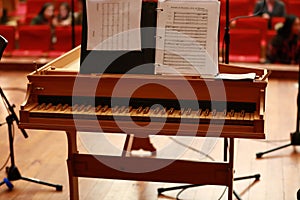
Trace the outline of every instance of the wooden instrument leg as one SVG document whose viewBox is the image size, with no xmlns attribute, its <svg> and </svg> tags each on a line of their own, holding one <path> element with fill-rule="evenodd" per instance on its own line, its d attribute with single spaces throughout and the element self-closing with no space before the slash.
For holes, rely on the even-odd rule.
<svg viewBox="0 0 300 200">
<path fill-rule="evenodd" d="M 122 155 L 125 156 L 126 152 L 130 152 L 136 150 L 140 150 L 140 149 L 151 152 L 153 156 L 154 155 L 156 154 L 156 149 L 151 142 L 149 137 L 145 138 L 136 137 L 132 134 L 126 136 L 126 139 L 123 150 L 124 150 Z"/>
<path fill-rule="evenodd" d="M 229 164 L 228 162 L 229 166 L 229 172 L 228 172 L 230 176 L 231 179 L 228 184 L 228 200 L 232 200 L 234 190 L 233 192 L 233 181 L 234 177 L 233 179 L 234 173 L 234 138 L 230 138 L 229 141 Z"/>
<path fill-rule="evenodd" d="M 78 153 L 77 147 L 76 134 L 77 136 L 76 131 L 67 131 L 66 134 L 67 134 L 68 142 L 68 153 L 67 164 L 68 168 L 69 186 L 70 200 L 79 200 L 79 199 L 78 180 L 78 179 L 79 178 L 74 176 L 72 164 L 73 160 L 73 155 Z"/>
</svg>

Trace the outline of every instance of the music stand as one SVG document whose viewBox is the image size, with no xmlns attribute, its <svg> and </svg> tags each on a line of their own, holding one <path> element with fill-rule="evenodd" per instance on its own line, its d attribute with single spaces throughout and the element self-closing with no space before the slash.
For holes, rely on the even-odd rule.
<svg viewBox="0 0 300 200">
<path fill-rule="evenodd" d="M 19 122 L 17 115 L 14 111 L 14 109 L 15 105 L 11 105 L 5 95 L 1 87 L 0 88 L 0 96 L 4 99 L 4 103 L 5 103 L 8 110 L 9 114 L 6 118 L 6 122 L 8 126 L 9 143 L 10 151 L 10 155 L 11 165 L 10 167 L 6 167 L 7 178 L 5 178 L 0 182 L 0 186 L 4 184 L 4 182 L 11 191 L 13 189 L 13 185 L 11 181 L 19 180 L 19 179 L 44 185 L 55 187 L 57 191 L 62 191 L 63 186 L 61 185 L 54 184 L 41 181 L 36 179 L 24 177 L 21 175 L 16 165 L 15 164 L 14 154 L 13 139 L 14 141 L 12 129 L 13 127 L 13 122 L 15 121 L 18 126 Z M 3 53 L 6 47 L 8 42 L 4 37 L 0 35 L 0 60 L 1 58 Z M 25 130 L 24 129 L 20 129 L 24 137 L 27 138 L 28 136 Z"/>
</svg>

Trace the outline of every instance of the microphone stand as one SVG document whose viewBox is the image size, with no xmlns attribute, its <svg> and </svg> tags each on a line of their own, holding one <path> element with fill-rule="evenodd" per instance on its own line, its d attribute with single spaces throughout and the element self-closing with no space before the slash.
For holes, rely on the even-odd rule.
<svg viewBox="0 0 300 200">
<path fill-rule="evenodd" d="M 299 125 L 300 115 L 299 117 L 300 113 L 299 110 L 300 102 L 299 97 L 300 99 L 300 63 L 299 61 L 298 72 L 298 90 L 297 107 L 297 125 L 296 130 L 293 134 L 292 132 L 293 138 L 291 135 L 291 140 L 292 138 L 291 144 L 287 145 L 290 146 L 293 142 L 293 145 L 297 145 L 295 143 L 296 138 L 298 142 L 298 146 L 299 144 L 300 139 L 299 137 L 300 133 L 299 135 Z M 297 192 L 297 200 L 300 200 L 300 188 Z"/>
<path fill-rule="evenodd" d="M 71 28 L 72 34 L 71 32 L 72 44 L 72 49 L 75 48 L 75 15 L 74 17 L 75 13 L 75 4 L 74 0 L 71 0 Z"/>
<path fill-rule="evenodd" d="M 11 191 L 14 187 L 11 181 L 19 180 L 19 179 L 44 185 L 55 187 L 57 191 L 62 191 L 62 185 L 58 185 L 45 182 L 36 179 L 24 177 L 21 175 L 15 163 L 14 151 L 13 142 L 14 141 L 12 129 L 14 120 L 19 125 L 19 121 L 17 116 L 14 110 L 15 105 L 10 105 L 10 104 L 3 91 L 0 86 L 0 94 L 6 104 L 9 111 L 9 115 L 6 118 L 6 122 L 8 126 L 9 141 L 10 153 L 11 166 L 10 167 L 6 167 L 7 178 L 4 178 L 2 182 L 0 182 L 0 186 L 4 184 L 4 182 Z M 20 129 L 24 137 L 27 138 L 28 136 L 25 130 L 24 129 Z"/>
<path fill-rule="evenodd" d="M 298 70 L 298 88 L 297 105 L 297 115 L 296 124 L 296 128 L 295 132 L 291 133 L 290 136 L 290 143 L 279 147 L 262 152 L 257 153 L 256 156 L 258 158 L 260 158 L 265 154 L 281 149 L 292 145 L 295 146 L 300 145 L 300 134 L 299 129 L 300 111 L 300 76 L 300 63 L 299 61 Z M 300 193 L 299 195 L 299 200 L 300 200 Z M 300 60 L 300 58 L 297 59 Z"/>
</svg>

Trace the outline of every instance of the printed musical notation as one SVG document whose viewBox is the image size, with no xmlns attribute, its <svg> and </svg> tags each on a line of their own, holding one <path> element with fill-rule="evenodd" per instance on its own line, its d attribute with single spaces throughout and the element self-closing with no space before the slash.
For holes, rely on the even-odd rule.
<svg viewBox="0 0 300 200">
<path fill-rule="evenodd" d="M 157 26 L 156 53 L 156 62 L 157 64 L 156 73 L 160 73 L 165 74 L 164 69 L 171 68 L 178 73 L 184 72 L 190 74 L 212 74 L 214 75 L 218 73 L 218 27 L 219 6 L 219 2 L 215 1 L 207 1 L 203 2 L 170 0 L 165 2 L 163 1 L 158 3 Z"/>
<path fill-rule="evenodd" d="M 220 8 L 220 2 L 217 0 L 161 0 L 157 2 L 157 21 L 153 37 L 156 37 L 155 46 L 149 48 L 155 48 L 155 74 L 164 74 L 165 72 L 191 74 L 210 75 L 214 75 L 218 74 L 218 28 Z M 116 51 L 120 50 L 129 51 L 141 51 L 142 46 L 141 41 L 141 24 L 142 0 L 86 0 L 87 16 L 87 50 L 93 50 Z"/>
<path fill-rule="evenodd" d="M 87 48 L 89 50 L 141 50 L 140 32 L 141 4 L 141 0 L 87 0 L 87 13 L 89 13 L 87 16 L 88 31 Z"/>
</svg>

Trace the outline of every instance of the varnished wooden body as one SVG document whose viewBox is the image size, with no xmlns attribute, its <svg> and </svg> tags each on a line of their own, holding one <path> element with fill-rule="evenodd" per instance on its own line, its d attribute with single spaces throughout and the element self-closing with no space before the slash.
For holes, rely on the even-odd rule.
<svg viewBox="0 0 300 200">
<path fill-rule="evenodd" d="M 68 167 L 71 199 L 78 199 L 78 177 L 91 177 L 153 181 L 176 182 L 200 184 L 226 185 L 229 187 L 228 198 L 232 199 L 233 161 L 233 138 L 254 138 L 261 139 L 265 137 L 264 130 L 264 99 L 267 82 L 259 79 L 238 81 L 218 80 L 211 78 L 201 78 L 197 76 L 162 75 L 124 75 L 110 74 L 84 75 L 78 74 L 77 70 L 69 71 L 63 69 L 77 59 L 80 48 L 77 48 L 67 54 L 36 71 L 28 75 L 28 88 L 26 100 L 20 109 L 20 128 L 29 129 L 61 130 L 66 131 L 68 138 Z M 162 100 L 171 100 L 188 101 L 201 103 L 202 101 L 209 102 L 222 102 L 233 107 L 237 105 L 243 108 L 235 108 L 238 110 L 251 108 L 247 112 L 252 113 L 253 118 L 245 123 L 241 120 L 235 123 L 228 123 L 232 119 L 225 120 L 221 123 L 201 123 L 201 118 L 197 124 L 182 120 L 180 124 L 172 122 L 163 123 L 159 121 L 151 122 L 151 128 L 144 128 L 150 123 L 146 121 L 135 121 L 133 125 L 129 118 L 123 118 L 118 121 L 99 118 L 93 113 L 89 114 L 96 117 L 86 118 L 87 114 L 74 113 L 73 117 L 66 118 L 62 117 L 63 113 L 59 113 L 56 119 L 46 112 L 38 115 L 35 109 L 45 99 L 51 101 L 54 96 L 59 100 L 70 99 L 76 102 L 76 97 L 85 97 L 87 101 L 97 98 L 128 99 L 149 99 L 158 103 Z M 185 136 L 202 136 L 230 138 L 229 162 L 208 163 L 167 159 L 143 158 L 127 157 L 126 152 L 119 156 L 85 155 L 77 152 L 76 131 L 106 132 L 113 133 L 124 133 L 129 136 L 124 146 L 124 152 L 130 150 L 129 135 L 141 137 L 146 137 L 153 134 Z M 152 166 L 168 163 L 172 163 L 165 167 L 152 172 L 132 173 L 137 166 L 143 167 L 142 163 Z M 116 168 L 126 170 L 117 170 L 109 167 L 98 160 L 104 160 L 118 164 Z M 238 69 L 244 73 L 251 71 L 251 69 Z M 262 75 L 262 71 L 257 71 L 257 75 Z M 226 68 L 232 70 L 229 66 L 224 66 Z"/>
</svg>

